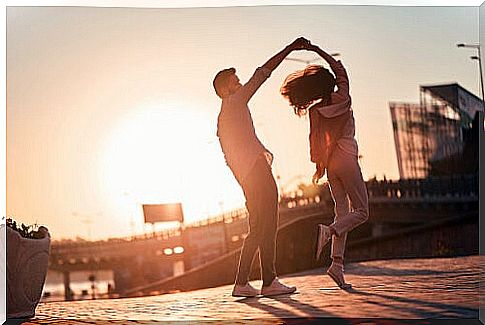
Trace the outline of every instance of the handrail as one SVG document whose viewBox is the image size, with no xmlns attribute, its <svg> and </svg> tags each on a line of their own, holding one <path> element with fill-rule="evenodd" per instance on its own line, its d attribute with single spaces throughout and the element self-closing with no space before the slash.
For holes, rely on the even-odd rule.
<svg viewBox="0 0 485 325">
<path fill-rule="evenodd" d="M 404 199 L 418 200 L 431 198 L 464 197 L 469 197 L 475 199 L 478 195 L 478 174 L 465 174 L 442 177 L 430 177 L 423 179 L 379 180 L 372 179 L 366 182 L 370 204 L 374 200 L 380 202 L 386 199 Z M 63 242 L 53 241 L 51 246 L 56 247 L 71 248 L 84 247 L 109 243 L 121 243 L 141 241 L 143 240 L 161 238 L 168 239 L 173 237 L 180 236 L 180 231 L 190 228 L 202 227 L 223 222 L 228 223 L 248 217 L 246 208 L 239 208 L 224 213 L 212 216 L 206 219 L 193 222 L 177 228 L 171 228 L 160 231 L 133 236 L 110 238 L 98 241 L 68 242 Z M 308 194 L 301 190 L 288 193 L 280 198 L 280 209 L 288 209 L 297 208 L 311 204 L 324 204 L 331 201 L 330 192 L 328 186 L 320 186 L 316 189 L 313 187 L 307 186 L 312 189 L 312 193 Z"/>
</svg>

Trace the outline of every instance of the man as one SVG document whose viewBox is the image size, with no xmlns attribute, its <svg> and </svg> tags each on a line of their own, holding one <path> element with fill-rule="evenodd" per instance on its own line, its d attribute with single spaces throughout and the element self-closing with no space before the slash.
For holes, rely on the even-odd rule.
<svg viewBox="0 0 485 325">
<path fill-rule="evenodd" d="M 297 289 L 280 283 L 276 275 L 275 262 L 276 238 L 278 219 L 278 191 L 271 169 L 273 155 L 257 138 L 248 106 L 248 102 L 262 84 L 289 53 L 295 50 L 304 49 L 308 42 L 305 38 L 299 38 L 271 58 L 262 66 L 257 69 L 251 78 L 245 85 L 241 84 L 234 68 L 225 69 L 219 72 L 214 78 L 213 85 L 217 94 L 222 100 L 221 110 L 218 119 L 218 127 L 217 134 L 226 162 L 242 189 L 246 199 L 246 204 L 249 214 L 249 225 L 250 231 L 243 244 L 235 283 L 232 295 L 238 297 L 253 297 L 259 294 L 269 296 L 292 293 Z M 261 292 L 249 284 L 249 275 L 253 259 L 258 248 L 260 252 L 263 281 Z"/>
</svg>

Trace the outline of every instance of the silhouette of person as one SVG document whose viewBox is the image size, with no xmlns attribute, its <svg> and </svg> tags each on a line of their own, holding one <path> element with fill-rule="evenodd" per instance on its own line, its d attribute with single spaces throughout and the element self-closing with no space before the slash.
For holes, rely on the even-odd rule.
<svg viewBox="0 0 485 325">
<path fill-rule="evenodd" d="M 269 296 L 294 292 L 297 288 L 284 285 L 278 280 L 275 267 L 276 238 L 278 219 L 278 191 L 271 167 L 273 155 L 260 141 L 256 135 L 251 115 L 248 106 L 248 102 L 259 88 L 288 54 L 295 50 L 301 50 L 309 42 L 303 38 L 299 38 L 272 57 L 260 67 L 258 67 L 248 82 L 242 86 L 234 68 L 224 69 L 217 73 L 213 81 L 213 85 L 216 93 L 222 100 L 221 109 L 218 117 L 217 134 L 227 164 L 242 188 L 246 201 L 246 206 L 249 213 L 249 233 L 245 239 L 242 247 L 235 284 L 232 292 L 233 296 L 253 297 L 259 294 Z M 260 253 L 263 284 L 261 292 L 249 284 L 249 276 L 253 259 L 258 249 Z"/>
<path fill-rule="evenodd" d="M 344 255 L 347 233 L 368 219 L 368 195 L 358 161 L 358 147 L 355 137 L 355 123 L 351 106 L 351 98 L 349 94 L 349 81 L 347 73 L 342 63 L 315 45 L 307 43 L 306 49 L 317 53 L 328 63 L 335 76 L 321 65 L 310 65 L 287 76 L 279 92 L 289 101 L 298 117 L 309 112 L 310 128 L 310 151 L 311 161 L 317 165 L 312 181 L 316 185 L 328 170 L 328 179 L 333 200 L 335 204 L 335 218 L 333 223 L 328 226 L 322 224 L 318 225 L 318 231 L 316 255 L 317 260 L 322 252 L 325 245 L 332 239 L 331 257 L 332 263 L 327 273 L 337 284 L 341 289 L 347 289 L 352 286 L 344 280 Z M 353 209 L 350 211 L 350 203 Z"/>
</svg>

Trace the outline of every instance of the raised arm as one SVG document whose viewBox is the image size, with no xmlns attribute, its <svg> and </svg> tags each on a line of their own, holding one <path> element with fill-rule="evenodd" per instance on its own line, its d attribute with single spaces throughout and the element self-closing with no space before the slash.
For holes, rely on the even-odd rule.
<svg viewBox="0 0 485 325">
<path fill-rule="evenodd" d="M 337 94 L 344 96 L 349 96 L 349 81 L 347 73 L 344 67 L 340 61 L 335 59 L 329 54 L 317 46 L 312 44 L 307 46 L 307 50 L 313 51 L 319 55 L 327 62 L 334 73 L 336 78 Z"/>
<path fill-rule="evenodd" d="M 269 59 L 262 67 L 268 69 L 272 71 L 277 68 L 282 61 L 294 50 L 301 50 L 305 49 L 309 46 L 310 42 L 306 39 L 302 37 L 298 38 L 289 45 Z"/>
<path fill-rule="evenodd" d="M 328 62 L 330 66 L 335 65 L 338 61 L 336 60 L 329 54 L 316 45 L 312 44 L 310 44 L 307 46 L 307 50 L 313 51 L 319 55 L 326 61 Z"/>
<path fill-rule="evenodd" d="M 300 37 L 287 46 L 272 57 L 265 63 L 261 67 L 257 68 L 255 72 L 248 82 L 238 91 L 239 95 L 242 100 L 248 101 L 271 74 L 273 70 L 275 70 L 285 58 L 287 56 L 294 50 L 302 50 L 307 48 L 309 44 L 308 40 L 302 37 Z"/>
</svg>

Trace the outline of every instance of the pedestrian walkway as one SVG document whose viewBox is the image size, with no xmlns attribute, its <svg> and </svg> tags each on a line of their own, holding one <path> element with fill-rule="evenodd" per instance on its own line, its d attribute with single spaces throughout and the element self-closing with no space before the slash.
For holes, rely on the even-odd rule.
<svg viewBox="0 0 485 325">
<path fill-rule="evenodd" d="M 451 318 L 458 322 L 456 318 L 477 319 L 479 311 L 479 286 L 483 284 L 480 267 L 485 259 L 478 256 L 449 258 L 386 260 L 356 263 L 347 265 L 346 270 L 347 281 L 353 284 L 353 289 L 347 292 L 339 289 L 324 272 L 323 268 L 281 277 L 283 282 L 298 287 L 297 294 L 275 297 L 235 298 L 230 295 L 232 286 L 225 286 L 188 292 L 183 292 L 154 296 L 134 298 L 45 303 L 40 304 L 37 309 L 36 317 L 24 324 L 152 324 L 158 321 L 166 322 L 177 321 L 219 323 L 226 321 L 233 323 L 267 324 L 276 322 L 305 324 L 312 321 L 326 319 L 339 319 L 346 320 L 348 324 L 373 324 L 372 322 L 362 323 L 362 319 L 384 318 L 401 319 Z M 261 281 L 253 281 L 254 286 L 261 286 Z"/>
</svg>

